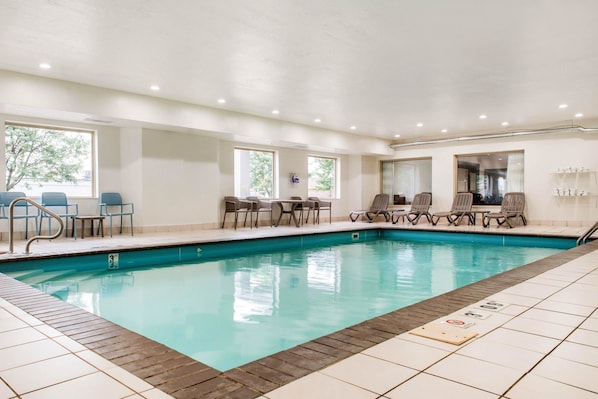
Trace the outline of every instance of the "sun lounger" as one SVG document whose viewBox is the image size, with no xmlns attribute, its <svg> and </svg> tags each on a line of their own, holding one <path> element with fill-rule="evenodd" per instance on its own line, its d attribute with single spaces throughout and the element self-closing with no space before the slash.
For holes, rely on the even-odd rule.
<svg viewBox="0 0 598 399">
<path fill-rule="evenodd" d="M 431 203 L 431 193 L 419 193 L 414 196 L 411 207 L 410 211 L 397 211 L 393 212 L 391 218 L 394 225 L 402 218 L 407 218 L 408 221 L 414 225 L 417 224 L 422 216 L 425 216 L 429 223 L 431 220 L 431 213 L 430 215 L 429 210 Z"/>
<path fill-rule="evenodd" d="M 383 216 L 388 223 L 390 216 L 388 211 L 389 195 L 387 194 L 377 194 L 375 197 L 369 210 L 364 210 L 352 211 L 349 216 L 352 222 L 355 222 L 360 216 L 364 216 L 370 223 L 374 221 L 378 216 Z"/>
<path fill-rule="evenodd" d="M 442 217 L 446 217 L 449 224 L 459 225 L 464 217 L 467 217 L 469 223 L 473 224 L 473 215 L 471 211 L 473 200 L 473 194 L 468 192 L 461 192 L 456 195 L 452 204 L 451 210 L 446 212 L 439 212 L 432 214 L 432 224 L 436 225 Z"/>
<path fill-rule="evenodd" d="M 510 192 L 505 194 L 502 202 L 500 211 L 487 213 L 484 217 L 483 222 L 484 227 L 489 227 L 491 220 L 495 219 L 498 225 L 497 227 L 503 225 L 505 222 L 511 229 L 513 226 L 510 220 L 520 218 L 524 226 L 528 223 L 524 215 L 525 201 L 525 194 L 522 192 Z"/>
</svg>

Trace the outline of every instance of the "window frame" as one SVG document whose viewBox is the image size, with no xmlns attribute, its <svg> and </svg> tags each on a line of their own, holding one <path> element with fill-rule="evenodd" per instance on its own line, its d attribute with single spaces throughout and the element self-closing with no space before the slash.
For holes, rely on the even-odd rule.
<svg viewBox="0 0 598 399">
<path fill-rule="evenodd" d="M 86 199 L 90 199 L 97 198 L 98 194 L 98 171 L 97 137 L 98 133 L 97 129 L 92 129 L 69 126 L 62 126 L 40 123 L 23 122 L 11 120 L 4 120 L 4 159 L 6 163 L 6 136 L 7 126 L 13 126 L 38 129 L 45 129 L 55 131 L 60 131 L 72 133 L 89 134 L 90 136 L 90 163 L 91 167 L 90 186 L 90 193 L 85 195 L 71 194 L 67 194 L 69 198 Z M 39 194 L 35 193 L 31 194 L 27 193 L 28 196 L 33 197 L 40 197 L 42 191 L 50 191 L 42 188 Z M 6 188 L 6 166 L 4 172 L 4 188 Z"/>
<path fill-rule="evenodd" d="M 240 164 L 238 166 L 237 151 L 245 151 L 269 153 L 272 154 L 272 197 L 267 197 L 261 196 L 262 198 L 269 199 L 278 197 L 278 151 L 272 149 L 268 149 L 253 147 L 239 146 L 235 146 L 233 152 L 233 174 L 234 196 L 241 197 L 252 196 L 253 194 L 244 195 L 242 192 L 240 178 L 238 171 L 240 168 Z"/>
<path fill-rule="evenodd" d="M 432 192 L 433 174 L 432 167 L 433 169 L 432 157 L 420 157 L 416 158 L 396 159 L 380 160 L 380 182 L 381 192 L 389 195 L 389 204 L 394 205 L 401 205 L 410 204 L 414 196 L 420 192 Z M 411 179 L 400 186 L 398 185 L 400 176 L 396 176 L 397 166 L 411 166 L 413 173 L 406 175 Z M 392 166 L 392 174 L 388 176 L 384 167 Z M 423 178 L 424 175 L 428 176 L 429 180 Z M 425 161 L 427 164 L 420 164 Z"/>
<path fill-rule="evenodd" d="M 334 172 L 333 180 L 334 180 L 333 184 L 334 186 L 332 191 L 334 195 L 330 196 L 322 196 L 321 199 L 329 199 L 331 200 L 336 199 L 340 199 L 340 194 L 341 190 L 340 185 L 340 158 L 334 156 L 328 155 L 308 154 L 307 159 L 307 184 L 308 196 L 318 196 L 310 194 L 310 173 L 309 168 L 310 158 L 316 158 L 321 159 L 332 160 L 334 163 L 333 174 Z"/>
</svg>

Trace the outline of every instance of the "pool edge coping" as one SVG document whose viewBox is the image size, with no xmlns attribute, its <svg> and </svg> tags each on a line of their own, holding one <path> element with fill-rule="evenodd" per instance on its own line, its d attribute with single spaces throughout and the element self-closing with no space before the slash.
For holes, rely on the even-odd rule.
<svg viewBox="0 0 598 399">
<path fill-rule="evenodd" d="M 254 398 L 384 341 L 476 302 L 507 288 L 597 249 L 598 240 L 580 247 L 576 247 L 520 267 L 357 324 L 230 370 L 221 372 L 179 353 L 174 350 L 81 309 L 66 303 L 0 273 L 0 296 L 4 299 L 119 366 L 178 399 L 194 398 L 200 396 L 214 398 Z"/>
</svg>

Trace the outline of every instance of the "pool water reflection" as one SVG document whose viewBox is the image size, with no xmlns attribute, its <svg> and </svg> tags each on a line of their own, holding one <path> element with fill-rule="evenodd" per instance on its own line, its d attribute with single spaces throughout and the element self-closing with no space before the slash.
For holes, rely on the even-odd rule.
<svg viewBox="0 0 598 399">
<path fill-rule="evenodd" d="M 433 243 L 379 239 L 370 241 L 254 254 L 215 260 L 113 271 L 105 270 L 61 270 L 43 273 L 15 273 L 14 277 L 73 304 L 155 340 L 220 370 L 229 369 L 363 321 L 556 253 L 559 249 L 463 243 Z"/>
</svg>

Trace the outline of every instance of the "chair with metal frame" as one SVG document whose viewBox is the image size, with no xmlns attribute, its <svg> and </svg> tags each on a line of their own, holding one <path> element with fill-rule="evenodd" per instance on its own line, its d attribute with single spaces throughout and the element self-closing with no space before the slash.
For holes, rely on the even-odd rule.
<svg viewBox="0 0 598 399">
<path fill-rule="evenodd" d="M 291 200 L 303 201 L 301 204 L 295 206 L 295 211 L 299 211 L 300 219 L 300 223 L 302 224 L 306 222 L 309 217 L 311 209 L 309 202 L 308 200 L 304 201 L 303 200 L 300 196 L 291 196 Z M 307 215 L 303 215 L 305 211 L 307 211 Z M 290 224 L 290 219 L 289 222 Z"/>
<path fill-rule="evenodd" d="M 229 213 L 234 213 L 234 229 L 236 230 L 237 227 L 238 217 L 240 213 L 245 213 L 244 228 L 247 220 L 247 216 L 252 214 L 253 210 L 253 204 L 251 201 L 241 200 L 235 196 L 225 196 L 224 199 L 225 206 L 221 228 L 224 228 L 226 216 Z M 250 227 L 253 222 L 251 216 L 250 223 Z"/>
<path fill-rule="evenodd" d="M 130 220 L 131 235 L 133 235 L 134 227 L 133 228 L 134 203 L 124 203 L 120 194 L 116 192 L 105 192 L 100 194 L 99 204 L 100 206 L 100 216 L 109 217 L 110 238 L 112 235 L 113 217 L 120 217 L 120 234 L 122 234 L 123 226 L 123 216 L 129 216 Z"/>
<path fill-rule="evenodd" d="M 72 219 L 73 223 L 73 238 L 77 236 L 75 219 L 78 215 L 78 204 L 74 203 L 69 203 L 66 194 L 63 192 L 42 192 L 41 197 L 41 205 L 54 213 L 58 216 L 65 219 L 65 236 L 68 236 L 69 219 Z M 51 222 L 53 217 L 42 211 L 40 215 L 39 227 L 38 231 L 41 231 L 43 222 L 46 217 L 48 220 L 48 235 L 51 231 Z"/>
<path fill-rule="evenodd" d="M 256 196 L 249 196 L 245 199 L 251 203 L 252 211 L 256 213 L 255 227 L 257 228 L 259 224 L 259 217 L 260 213 L 270 213 L 270 226 L 272 227 L 274 223 L 273 221 L 272 208 L 272 202 L 265 200 L 263 200 Z"/>
<path fill-rule="evenodd" d="M 13 220 L 21 219 L 25 219 L 25 238 L 28 239 L 29 220 L 33 219 L 35 223 L 35 231 L 37 236 L 39 234 L 38 219 L 39 215 L 39 211 L 36 209 L 33 210 L 34 213 L 29 212 L 32 205 L 24 201 L 20 201 L 15 204 L 13 210 Z M 26 198 L 27 196 L 24 192 L 10 191 L 0 192 L 0 219 L 9 219 L 9 211 L 10 205 L 16 198 Z"/>
<path fill-rule="evenodd" d="M 329 210 L 329 223 L 331 223 L 331 207 L 332 203 L 328 201 L 322 201 L 317 197 L 308 197 L 308 203 L 310 208 L 313 212 L 312 220 L 314 224 L 320 224 L 320 211 L 325 210 Z M 306 218 L 306 222 L 308 221 Z"/>
</svg>

